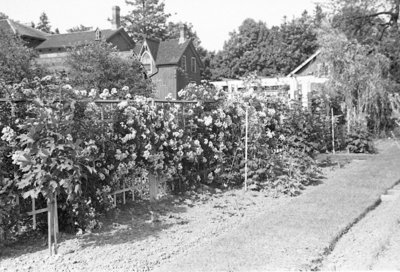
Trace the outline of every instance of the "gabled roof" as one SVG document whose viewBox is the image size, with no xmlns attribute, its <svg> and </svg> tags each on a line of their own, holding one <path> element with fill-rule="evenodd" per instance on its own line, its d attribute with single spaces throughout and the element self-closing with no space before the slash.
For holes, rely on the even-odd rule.
<svg viewBox="0 0 400 272">
<path fill-rule="evenodd" d="M 178 64 L 182 56 L 188 47 L 192 47 L 195 54 L 198 59 L 198 63 L 203 66 L 199 56 L 194 48 L 191 38 L 180 44 L 178 39 L 173 39 L 164 41 L 160 41 L 156 39 L 150 38 L 145 38 L 144 43 L 138 44 L 134 51 L 138 55 L 142 54 L 144 44 L 147 44 L 151 54 L 157 66 L 162 65 L 171 65 Z"/>
<path fill-rule="evenodd" d="M 10 31 L 15 34 L 19 35 L 22 37 L 28 37 L 35 38 L 40 40 L 44 40 L 48 37 L 52 35 L 39 30 L 8 19 L 3 19 L 1 20 L 0 21 L 0 28 L 6 31 Z"/>
<path fill-rule="evenodd" d="M 304 68 L 316 58 L 321 52 L 322 51 L 318 50 L 311 56 L 297 67 L 291 72 L 287 75 L 287 77 L 291 77 L 298 73 L 300 71 Z"/>
<path fill-rule="evenodd" d="M 48 36 L 46 40 L 35 49 L 49 49 L 71 47 L 77 45 L 87 44 L 96 40 L 96 29 L 91 31 L 79 32 L 60 34 L 55 34 Z M 123 29 L 124 28 L 120 28 L 116 30 L 109 29 L 101 30 L 101 34 L 103 38 L 108 42 L 112 37 L 118 33 L 121 33 L 133 47 L 135 43 L 131 39 Z"/>
</svg>

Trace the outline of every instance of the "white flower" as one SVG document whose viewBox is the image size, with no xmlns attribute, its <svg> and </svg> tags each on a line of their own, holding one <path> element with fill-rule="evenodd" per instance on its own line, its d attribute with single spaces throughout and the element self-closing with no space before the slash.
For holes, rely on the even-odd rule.
<svg viewBox="0 0 400 272">
<path fill-rule="evenodd" d="M 81 90 L 80 93 L 82 96 L 87 96 L 87 91 L 85 90 Z"/>
<path fill-rule="evenodd" d="M 8 126 L 7 126 L 2 129 L 2 134 L 1 139 L 4 141 L 10 142 L 15 136 L 16 135 L 14 130 Z"/>
<path fill-rule="evenodd" d="M 118 106 L 118 107 L 120 110 L 128 106 L 128 102 L 127 101 L 123 101 L 119 103 Z"/>
<path fill-rule="evenodd" d="M 122 91 L 129 91 L 129 87 L 128 86 L 124 86 L 122 89 Z"/>
<path fill-rule="evenodd" d="M 62 88 L 66 90 L 71 90 L 72 89 L 71 85 L 67 84 L 62 87 Z"/>
<path fill-rule="evenodd" d="M 198 146 L 200 145 L 200 142 L 197 140 L 196 141 L 195 139 L 194 144 Z"/>
<path fill-rule="evenodd" d="M 126 94 L 125 98 L 127 99 L 131 99 L 132 98 L 131 94 L 127 93 L 129 94 Z"/>
<path fill-rule="evenodd" d="M 117 89 L 116 88 L 112 88 L 111 93 L 113 95 L 117 94 Z"/>
<path fill-rule="evenodd" d="M 96 97 L 97 93 L 98 92 L 94 89 L 91 89 L 89 93 L 89 97 L 94 97 L 92 98 Z"/>
<path fill-rule="evenodd" d="M 68 141 L 73 141 L 73 139 L 71 135 L 72 134 L 67 134 L 66 139 Z"/>
<path fill-rule="evenodd" d="M 268 114 L 271 115 L 275 115 L 276 112 L 275 109 L 268 109 Z"/>
<path fill-rule="evenodd" d="M 211 116 L 206 116 L 204 119 L 204 123 L 207 127 L 208 126 L 212 123 L 213 120 Z"/>
<path fill-rule="evenodd" d="M 146 150 L 143 155 L 144 158 L 147 159 L 148 159 L 149 155 L 150 157 L 150 152 L 147 150 Z"/>
</svg>

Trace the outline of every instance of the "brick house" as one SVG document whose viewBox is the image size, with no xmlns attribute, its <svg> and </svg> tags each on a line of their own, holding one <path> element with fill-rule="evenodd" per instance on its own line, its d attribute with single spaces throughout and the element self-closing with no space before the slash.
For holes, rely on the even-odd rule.
<svg viewBox="0 0 400 272">
<path fill-rule="evenodd" d="M 151 38 L 145 38 L 143 43 L 137 45 L 134 52 L 143 64 L 147 72 L 149 77 L 151 77 L 156 87 L 156 98 L 164 98 L 170 94 L 175 99 L 177 99 L 177 93 L 187 85 L 192 82 L 196 83 L 200 83 L 201 79 L 200 71 L 203 67 L 201 60 L 195 48 L 191 39 L 186 39 L 185 25 L 180 25 L 180 38 L 163 41 Z"/>
</svg>

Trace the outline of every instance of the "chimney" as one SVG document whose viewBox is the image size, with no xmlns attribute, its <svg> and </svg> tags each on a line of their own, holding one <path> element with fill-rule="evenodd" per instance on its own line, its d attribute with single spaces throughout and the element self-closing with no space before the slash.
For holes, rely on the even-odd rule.
<svg viewBox="0 0 400 272">
<path fill-rule="evenodd" d="M 113 6 L 112 9 L 112 19 L 111 24 L 112 22 L 112 27 L 113 29 L 117 29 L 120 28 L 120 7 L 118 6 Z"/>
<path fill-rule="evenodd" d="M 186 36 L 186 25 L 182 23 L 180 23 L 179 26 L 180 33 L 179 44 L 181 44 L 185 42 Z"/>
</svg>

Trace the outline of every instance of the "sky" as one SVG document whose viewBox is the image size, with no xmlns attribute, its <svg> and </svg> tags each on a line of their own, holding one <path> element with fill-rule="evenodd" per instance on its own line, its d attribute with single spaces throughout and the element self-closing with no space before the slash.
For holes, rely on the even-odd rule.
<svg viewBox="0 0 400 272">
<path fill-rule="evenodd" d="M 172 14 L 169 20 L 176 22 L 191 22 L 200 39 L 203 46 L 209 50 L 221 50 L 225 41 L 229 39 L 229 33 L 237 29 L 246 18 L 251 18 L 265 22 L 269 27 L 280 24 L 285 16 L 289 19 L 300 16 L 303 11 L 307 10 L 312 13 L 316 3 L 324 2 L 328 0 L 164 0 L 166 12 Z M 23 23 L 38 22 L 42 12 L 46 12 L 53 30 L 57 28 L 63 33 L 68 29 L 81 24 L 101 29 L 110 28 L 110 24 L 107 19 L 111 18 L 112 6 L 117 5 L 121 7 L 121 16 L 126 15 L 131 7 L 126 5 L 124 0 L 0 0 L 0 10 L 12 19 Z"/>
</svg>

